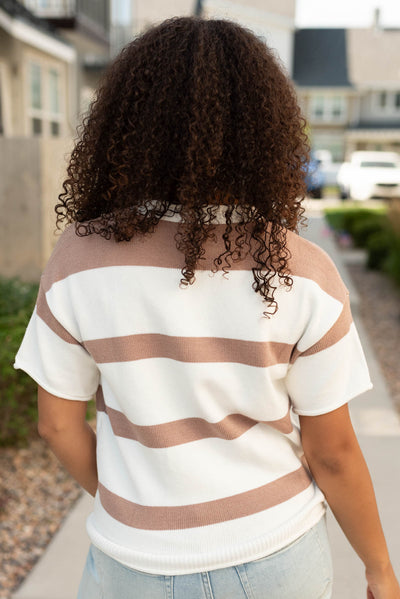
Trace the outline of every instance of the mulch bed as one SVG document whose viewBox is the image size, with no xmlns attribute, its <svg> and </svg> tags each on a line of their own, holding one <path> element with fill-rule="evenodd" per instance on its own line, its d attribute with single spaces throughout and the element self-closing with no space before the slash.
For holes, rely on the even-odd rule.
<svg viewBox="0 0 400 599">
<path fill-rule="evenodd" d="M 43 441 L 38 437 L 31 440 L 28 447 L 22 449 L 14 448 L 0 448 L 0 599 L 10 599 L 12 593 L 21 583 L 39 558 L 75 502 L 81 495 L 80 487 L 69 475 L 57 460 Z M 349 263 L 348 268 L 360 295 L 360 312 L 387 381 L 389 389 L 400 413 L 400 379 L 398 375 L 398 357 L 400 353 L 400 292 L 387 277 L 378 272 L 366 271 L 362 265 Z"/>
</svg>

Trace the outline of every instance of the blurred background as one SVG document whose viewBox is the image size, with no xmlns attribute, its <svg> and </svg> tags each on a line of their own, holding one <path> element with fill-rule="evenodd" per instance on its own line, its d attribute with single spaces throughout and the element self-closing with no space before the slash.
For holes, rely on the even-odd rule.
<svg viewBox="0 0 400 599">
<path fill-rule="evenodd" d="M 53 208 L 65 171 L 66 160 L 78 125 L 88 108 L 101 75 L 108 63 L 124 45 L 151 24 L 175 15 L 200 14 L 207 17 L 219 16 L 237 20 L 253 30 L 275 48 L 296 86 L 300 103 L 309 126 L 309 135 L 313 153 L 308 176 L 309 195 L 313 197 L 352 197 L 365 200 L 375 195 L 392 196 L 398 194 L 400 180 L 396 156 L 367 157 L 359 165 L 340 170 L 341 163 L 349 161 L 354 151 L 400 152 L 400 4 L 395 0 L 336 0 L 332 3 L 313 0 L 72 0 L 0 0 L 0 269 L 0 275 L 34 281 L 38 278 L 55 242 Z M 361 169 L 361 178 L 367 175 L 371 180 L 368 189 L 358 184 Z"/>
<path fill-rule="evenodd" d="M 400 410 L 400 380 L 398 374 L 400 323 L 400 0 L 20 0 L 0 0 L 0 547 L 0 599 L 8 599 L 33 566 L 82 491 L 64 471 L 36 434 L 36 386 L 24 373 L 13 370 L 13 361 L 35 302 L 39 278 L 56 241 L 54 207 L 64 179 L 77 128 L 88 110 L 103 71 L 123 46 L 148 27 L 176 14 L 229 18 L 247 26 L 276 50 L 294 83 L 307 125 L 312 155 L 307 174 L 308 198 L 305 203 L 308 216 L 323 219 L 322 234 L 330 237 L 350 273 L 359 302 L 358 312 L 369 334 L 395 409 Z M 94 423 L 94 408 L 89 406 L 88 417 Z"/>
</svg>

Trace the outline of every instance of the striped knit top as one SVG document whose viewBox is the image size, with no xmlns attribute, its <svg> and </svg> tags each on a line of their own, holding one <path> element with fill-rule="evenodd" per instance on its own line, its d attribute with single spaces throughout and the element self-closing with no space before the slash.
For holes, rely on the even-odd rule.
<svg viewBox="0 0 400 599">
<path fill-rule="evenodd" d="M 213 238 L 208 240 L 192 286 L 179 286 L 184 258 L 174 244 L 179 216 L 163 217 L 152 235 L 117 243 L 95 234 L 78 238 L 72 225 L 62 234 L 43 273 L 36 306 L 14 364 L 25 371 L 50 393 L 65 399 L 85 401 L 97 395 L 97 454 L 99 483 L 92 514 L 88 517 L 87 528 L 91 541 L 105 553 L 129 567 L 151 573 L 172 575 L 199 572 L 238 564 L 271 554 L 302 535 L 321 518 L 325 511 L 324 496 L 310 476 L 302 449 L 297 415 L 318 415 L 334 410 L 371 387 L 367 366 L 351 315 L 347 291 L 332 261 L 320 248 L 289 231 L 287 237 L 293 286 L 290 291 L 277 283 L 278 312 L 270 318 L 262 317 L 266 305 L 252 288 L 254 263 L 250 253 L 228 271 L 212 273 L 213 259 L 223 251 L 224 211 L 221 205 Z"/>
</svg>

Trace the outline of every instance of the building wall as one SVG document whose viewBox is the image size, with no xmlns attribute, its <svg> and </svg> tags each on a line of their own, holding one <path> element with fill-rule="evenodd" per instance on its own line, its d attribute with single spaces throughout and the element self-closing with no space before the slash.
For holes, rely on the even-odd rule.
<svg viewBox="0 0 400 599">
<path fill-rule="evenodd" d="M 203 13 L 206 18 L 225 18 L 234 20 L 250 28 L 258 35 L 264 38 L 269 45 L 275 49 L 289 72 L 292 72 L 293 39 L 295 12 L 295 0 L 271 0 L 267 3 L 263 0 L 203 0 Z M 160 0 L 137 0 L 135 4 L 134 17 L 136 31 L 141 32 L 153 23 L 157 23 L 174 16 L 185 16 L 194 14 L 196 0 L 176 0 L 167 3 Z"/>
<path fill-rule="evenodd" d="M 204 14 L 208 17 L 226 18 L 236 21 L 252 30 L 257 35 L 263 38 L 269 46 L 275 49 L 287 70 L 291 75 L 293 63 L 293 37 L 295 25 L 295 3 L 291 0 L 285 0 L 281 3 L 274 0 L 268 3 L 252 0 L 248 2 L 236 0 L 206 0 L 204 4 Z"/>
<path fill-rule="evenodd" d="M 196 0 L 173 0 L 169 2 L 166 2 L 162 0 L 136 0 L 134 4 L 134 15 L 133 13 L 134 24 L 136 32 L 141 32 L 154 23 L 158 23 L 168 18 L 176 16 L 188 16 L 194 14 Z"/>
<path fill-rule="evenodd" d="M 400 106 L 396 106 L 395 98 L 400 92 L 400 81 L 397 89 L 393 90 L 360 90 L 361 104 L 360 116 L 362 121 L 366 121 L 370 120 L 384 124 L 388 122 L 398 121 L 400 126 Z M 385 106 L 380 106 L 380 96 L 383 92 L 385 95 Z"/>
<path fill-rule="evenodd" d="M 263 11 L 267 11 L 274 14 L 288 17 L 292 19 L 295 16 L 296 0 L 268 0 L 268 3 L 264 0 L 230 0 L 230 4 L 243 5 Z M 207 0 L 205 0 L 205 4 L 207 5 Z"/>
<path fill-rule="evenodd" d="M 20 68 L 19 61 L 20 57 L 19 44 L 15 39 L 2 30 L 0 30 L 0 61 L 2 65 L 2 99 L 3 121 L 5 125 L 5 129 L 4 134 L 11 135 L 17 131 L 22 119 L 21 114 L 23 105 L 20 90 Z"/>
<path fill-rule="evenodd" d="M 4 117 L 7 123 L 7 127 L 5 131 L 5 136 L 32 136 L 29 114 L 29 63 L 34 62 L 41 66 L 44 84 L 46 84 L 48 70 L 53 67 L 59 74 L 59 95 L 61 106 L 60 136 L 71 135 L 73 130 L 69 121 L 69 116 L 73 110 L 71 103 L 71 95 L 69 91 L 73 83 L 71 75 L 71 65 L 32 46 L 16 39 L 1 30 L 0 41 L 0 61 L 2 65 L 2 85 L 2 99 L 6 109 Z M 48 97 L 48 90 L 44 88 L 43 93 Z"/>
<path fill-rule="evenodd" d="M 0 223 L 0 275 L 8 277 L 19 276 L 22 280 L 37 281 L 57 239 L 54 233 L 55 225 L 54 205 L 56 204 L 58 195 L 62 190 L 62 183 L 66 174 L 66 160 L 72 148 L 70 139 L 17 138 L 0 138 L 0 154 L 3 158 L 0 162 L 0 208 L 2 216 Z"/>
</svg>

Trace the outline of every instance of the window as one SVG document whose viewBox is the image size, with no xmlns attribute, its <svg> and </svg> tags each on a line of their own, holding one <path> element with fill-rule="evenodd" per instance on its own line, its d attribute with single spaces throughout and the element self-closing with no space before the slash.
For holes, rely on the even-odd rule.
<svg viewBox="0 0 400 599">
<path fill-rule="evenodd" d="M 313 114 L 315 118 L 323 118 L 324 112 L 324 97 L 322 96 L 316 96 L 314 100 Z"/>
<path fill-rule="evenodd" d="M 42 71 L 41 66 L 35 63 L 30 63 L 29 68 L 29 81 L 30 103 L 30 108 L 32 113 L 31 120 L 31 133 L 34 135 L 40 135 L 42 132 L 42 125 L 40 112 L 42 108 Z"/>
<path fill-rule="evenodd" d="M 42 120 L 37 118 L 33 118 L 32 121 L 32 134 L 35 135 L 41 135 L 42 133 Z"/>
<path fill-rule="evenodd" d="M 346 106 L 344 97 L 339 95 L 330 95 L 317 95 L 312 98 L 311 109 L 311 117 L 314 122 L 342 122 L 345 118 L 345 110 Z"/>
<path fill-rule="evenodd" d="M 41 72 L 41 68 L 38 64 L 31 63 L 30 68 L 30 90 L 31 104 L 32 108 L 41 109 L 42 107 L 42 93 Z"/>
<path fill-rule="evenodd" d="M 400 90 L 394 91 L 384 91 L 376 92 L 375 97 L 375 110 L 383 115 L 393 116 L 400 114 Z"/>
<path fill-rule="evenodd" d="M 333 119 L 337 120 L 342 118 L 343 110 L 343 98 L 340 96 L 333 96 L 331 102 L 331 112 Z"/>
<path fill-rule="evenodd" d="M 34 136 L 60 136 L 62 129 L 62 123 L 63 117 L 61 109 L 60 80 L 60 73 L 56 68 L 43 65 L 32 61 L 28 64 L 29 99 L 28 114 L 30 122 L 30 134 Z"/>
<path fill-rule="evenodd" d="M 60 106 L 59 83 L 59 73 L 54 69 L 50 69 L 48 74 L 49 76 L 49 109 L 51 121 L 50 124 L 50 134 L 53 136 L 58 136 L 60 132 L 60 125 L 59 121 L 60 113 Z"/>
</svg>

